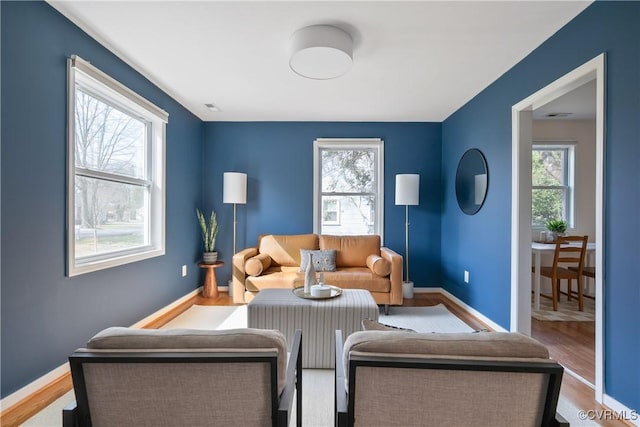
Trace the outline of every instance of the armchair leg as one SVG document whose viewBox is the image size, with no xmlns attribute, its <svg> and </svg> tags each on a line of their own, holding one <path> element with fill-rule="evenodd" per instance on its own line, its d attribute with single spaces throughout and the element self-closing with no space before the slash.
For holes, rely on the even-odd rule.
<svg viewBox="0 0 640 427">
<path fill-rule="evenodd" d="M 384 307 L 384 314 L 387 315 L 389 314 L 389 304 L 385 304 Z"/>
</svg>

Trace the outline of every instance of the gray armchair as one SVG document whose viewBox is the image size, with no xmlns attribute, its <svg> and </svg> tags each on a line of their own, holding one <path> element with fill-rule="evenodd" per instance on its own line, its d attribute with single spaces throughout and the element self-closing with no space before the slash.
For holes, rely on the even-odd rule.
<svg viewBox="0 0 640 427">
<path fill-rule="evenodd" d="M 63 423 L 64 427 L 79 426 L 234 426 L 288 426 L 295 391 L 296 397 L 296 425 L 301 426 L 301 399 L 302 379 L 301 356 L 301 331 L 296 331 L 292 345 L 291 355 L 287 362 L 287 343 L 281 332 L 274 330 L 247 329 L 225 330 L 153 330 L 122 328 L 108 328 L 89 340 L 86 348 L 78 349 L 69 358 L 77 404 L 73 404 L 63 410 Z"/>
<path fill-rule="evenodd" d="M 563 371 L 562 366 L 549 358 L 547 349 L 535 340 L 517 333 L 485 333 L 431 334 L 391 331 L 364 331 L 351 334 L 343 345 L 341 330 L 336 332 L 336 369 L 335 392 L 336 426 L 493 426 L 568 426 L 567 422 L 556 414 L 556 409 Z"/>
</svg>

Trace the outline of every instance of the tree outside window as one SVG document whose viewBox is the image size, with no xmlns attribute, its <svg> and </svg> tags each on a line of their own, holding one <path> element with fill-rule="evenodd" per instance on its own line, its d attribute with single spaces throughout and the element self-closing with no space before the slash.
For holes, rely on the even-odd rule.
<svg viewBox="0 0 640 427">
<path fill-rule="evenodd" d="M 165 128 L 168 118 L 167 113 L 134 93 L 74 54 L 69 60 L 69 93 L 68 106 L 69 116 L 68 169 L 68 274 L 72 276 L 128 263 L 164 254 L 164 174 Z"/>
<path fill-rule="evenodd" d="M 532 226 L 538 228 L 544 228 L 547 221 L 554 219 L 561 219 L 571 224 L 572 216 L 573 152 L 573 146 L 534 145 L 532 153 Z"/>
<path fill-rule="evenodd" d="M 322 210 L 316 213 L 316 218 L 322 219 L 314 221 L 318 233 L 342 235 L 381 234 L 381 204 L 382 198 L 380 176 L 381 172 L 382 140 L 375 140 L 317 140 L 315 144 L 315 154 L 316 172 L 315 181 L 317 208 Z"/>
</svg>

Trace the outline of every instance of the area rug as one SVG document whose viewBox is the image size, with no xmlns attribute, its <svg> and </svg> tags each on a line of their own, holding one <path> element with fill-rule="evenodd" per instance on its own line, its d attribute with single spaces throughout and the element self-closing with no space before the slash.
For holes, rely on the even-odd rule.
<svg viewBox="0 0 640 427">
<path fill-rule="evenodd" d="M 399 327 L 412 329 L 419 332 L 435 332 L 446 333 L 469 332 L 474 330 L 453 314 L 444 306 L 444 305 L 440 304 L 435 306 L 421 307 L 390 307 L 389 315 L 380 314 L 379 319 L 381 323 Z M 224 329 L 243 328 L 247 327 L 247 306 L 206 306 L 194 305 L 171 321 L 164 325 L 161 329 Z"/>
<path fill-rule="evenodd" d="M 401 307 L 391 306 L 388 315 L 380 314 L 379 318 L 379 322 L 390 325 L 405 328 L 412 329 L 418 332 L 432 332 L 447 333 L 470 332 L 475 330 L 449 311 L 442 303 L 435 306 L 417 307 Z"/>
<path fill-rule="evenodd" d="M 571 301 L 567 301 L 565 295 L 561 295 L 557 311 L 553 311 L 553 305 L 551 299 L 542 297 L 540 300 L 540 310 L 534 310 L 532 303 L 532 317 L 541 321 L 595 321 L 595 303 L 593 299 L 587 298 L 583 298 L 584 308 L 582 312 L 578 310 L 578 302 L 577 297 L 572 299 Z"/>
</svg>

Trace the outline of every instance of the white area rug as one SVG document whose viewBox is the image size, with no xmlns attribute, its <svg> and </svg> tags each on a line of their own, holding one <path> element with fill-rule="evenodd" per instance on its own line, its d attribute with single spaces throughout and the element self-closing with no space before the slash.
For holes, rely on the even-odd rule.
<svg viewBox="0 0 640 427">
<path fill-rule="evenodd" d="M 419 332 L 429 332 L 452 333 L 474 331 L 469 326 L 453 314 L 444 306 L 440 304 L 435 306 L 423 307 L 391 307 L 389 315 L 380 314 L 379 319 L 381 323 L 415 330 Z M 204 306 L 194 305 L 179 316 L 162 327 L 162 329 L 230 329 L 247 327 L 247 306 Z"/>
<path fill-rule="evenodd" d="M 389 315 L 380 314 L 378 322 L 390 325 L 405 328 L 412 329 L 418 332 L 432 332 L 447 333 L 470 332 L 475 330 L 454 315 L 441 303 L 435 306 L 421 307 L 398 307 L 392 306 L 389 310 Z"/>
<path fill-rule="evenodd" d="M 303 374 L 303 427 L 329 427 L 334 425 L 334 371 L 323 369 L 304 369 Z M 440 304 L 436 306 L 426 307 L 391 307 L 389 315 L 380 315 L 380 323 L 413 329 L 420 332 L 466 332 L 472 329 Z M 247 311 L 246 306 L 193 306 L 163 327 L 163 329 L 229 329 L 246 327 Z M 29 427 L 61 427 L 61 409 L 74 400 L 74 395 L 72 390 L 23 424 Z M 578 418 L 579 409 L 561 396 L 557 411 L 570 422 L 572 426 L 588 426 L 599 425 L 589 421 L 583 421 Z M 291 418 L 295 420 L 295 412 Z"/>
<path fill-rule="evenodd" d="M 207 306 L 193 305 L 188 309 L 177 317 L 160 328 L 161 329 L 226 329 L 247 328 L 247 305 L 237 306 Z"/>
</svg>

